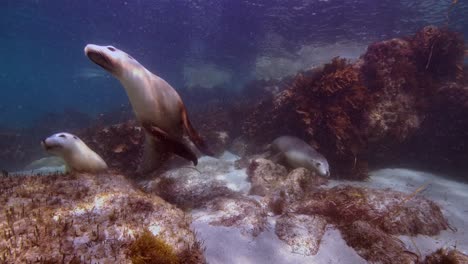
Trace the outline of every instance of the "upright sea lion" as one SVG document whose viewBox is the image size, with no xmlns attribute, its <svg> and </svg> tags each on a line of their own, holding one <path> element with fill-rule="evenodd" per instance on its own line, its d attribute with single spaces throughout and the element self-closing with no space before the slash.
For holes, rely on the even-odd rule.
<svg viewBox="0 0 468 264">
<path fill-rule="evenodd" d="M 141 124 L 145 132 L 145 144 L 142 164 L 140 166 L 139 171 L 143 173 L 152 171 L 160 165 L 166 158 L 164 154 L 166 152 L 174 153 L 197 164 L 197 156 L 183 139 L 184 131 L 186 131 L 190 139 L 201 152 L 207 155 L 212 155 L 199 135 L 190 123 L 186 109 L 179 95 L 171 85 L 161 78 L 148 70 L 136 60 L 126 53 L 112 46 L 100 46 L 92 44 L 88 44 L 84 50 L 87 57 L 95 63 L 106 70 L 119 80 L 125 89 L 137 119 Z"/>
<path fill-rule="evenodd" d="M 65 161 L 67 171 L 72 172 L 89 172 L 93 173 L 106 170 L 107 166 L 106 162 L 96 153 L 92 150 L 80 139 L 76 136 L 69 133 L 62 132 L 53 135 L 41 141 L 41 145 L 47 152 L 60 157 Z"/>
<path fill-rule="evenodd" d="M 281 136 L 274 140 L 269 147 L 273 153 L 275 159 L 280 160 L 284 159 L 288 165 L 295 168 L 302 167 L 315 172 L 322 176 L 328 176 L 330 175 L 328 162 L 324 156 L 318 152 L 308 144 L 302 140 L 298 138 L 290 136 Z"/>
</svg>

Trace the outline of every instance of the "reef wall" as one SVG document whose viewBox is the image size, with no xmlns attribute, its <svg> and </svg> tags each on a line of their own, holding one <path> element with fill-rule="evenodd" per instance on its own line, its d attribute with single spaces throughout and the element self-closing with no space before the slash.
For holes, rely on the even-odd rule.
<svg viewBox="0 0 468 264">
<path fill-rule="evenodd" d="M 441 153 L 437 153 L 438 149 L 432 149 L 432 155 L 446 158 L 468 152 L 461 141 L 466 141 L 463 133 L 457 133 L 464 126 L 463 122 L 454 125 L 450 119 L 441 123 L 439 118 L 452 116 L 461 111 L 462 102 L 452 103 L 453 100 L 462 101 L 465 95 L 463 67 L 464 44 L 462 36 L 448 30 L 430 26 L 424 28 L 413 36 L 400 39 L 393 39 L 372 44 L 356 63 L 350 64 L 343 59 L 336 58 L 322 68 L 298 74 L 293 81 L 271 99 L 266 99 L 252 107 L 251 113 L 242 125 L 242 136 L 258 144 L 270 142 L 276 136 L 284 134 L 292 134 L 306 139 L 329 159 L 333 176 L 342 178 L 361 179 L 366 177 L 369 163 L 373 166 L 380 165 L 389 165 L 407 156 L 408 152 L 403 153 L 404 146 L 411 146 L 417 151 L 428 152 L 424 144 L 419 145 L 414 142 L 439 140 L 429 145 L 454 144 L 459 148 L 448 153 L 441 148 Z M 441 124 L 446 137 L 435 139 L 436 127 Z M 447 131 L 447 127 L 452 127 L 453 134 Z M 456 93 L 464 95 L 453 98 Z"/>
</svg>

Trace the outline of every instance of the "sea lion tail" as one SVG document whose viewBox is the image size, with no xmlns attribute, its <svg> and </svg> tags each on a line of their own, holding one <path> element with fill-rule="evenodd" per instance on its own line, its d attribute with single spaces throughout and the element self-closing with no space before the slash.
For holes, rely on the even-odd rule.
<svg viewBox="0 0 468 264">
<path fill-rule="evenodd" d="M 189 137 L 191 140 L 200 151 L 204 154 L 210 156 L 214 156 L 213 152 L 209 149 L 202 137 L 201 137 L 193 127 L 188 117 L 188 114 L 186 109 L 184 105 L 183 104 L 181 105 L 182 111 L 182 120 Z"/>
</svg>

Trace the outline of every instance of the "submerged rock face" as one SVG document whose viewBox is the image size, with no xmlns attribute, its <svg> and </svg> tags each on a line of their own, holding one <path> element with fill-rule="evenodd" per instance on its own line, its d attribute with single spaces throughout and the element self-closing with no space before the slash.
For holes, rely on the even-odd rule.
<svg viewBox="0 0 468 264">
<path fill-rule="evenodd" d="M 217 198 L 207 204 L 206 209 L 211 212 L 200 214 L 199 215 L 209 221 L 210 225 L 215 225 L 240 228 L 243 234 L 250 235 L 254 237 L 258 236 L 262 232 L 263 232 L 267 225 L 267 215 L 266 211 L 258 201 L 245 197 L 239 196 L 236 198 L 222 198 L 224 197 Z M 196 214 L 194 218 L 197 218 Z"/>
<path fill-rule="evenodd" d="M 250 194 L 264 196 L 274 191 L 276 192 L 281 189 L 294 196 L 302 196 L 304 192 L 312 188 L 326 183 L 327 179 L 316 175 L 316 174 L 304 168 L 297 168 L 288 173 L 286 168 L 267 159 L 259 158 L 251 161 L 247 171 L 249 179 L 252 183 L 252 186 L 250 190 Z"/>
<path fill-rule="evenodd" d="M 315 215 L 318 214 L 327 217 L 329 220 L 338 224 L 349 224 L 355 221 L 366 221 L 379 228 L 389 234 L 400 235 L 415 235 L 419 234 L 430 235 L 435 235 L 448 228 L 448 224 L 439 207 L 433 202 L 421 197 L 412 197 L 406 194 L 390 190 L 379 190 L 375 189 L 352 187 L 348 186 L 346 187 L 335 187 L 331 189 L 318 191 L 309 195 L 302 200 L 291 205 L 291 210 L 298 213 Z"/>
<path fill-rule="evenodd" d="M 368 163 L 393 162 L 401 149 L 411 141 L 425 123 L 435 124 L 439 120 L 433 119 L 429 109 L 437 99 L 437 88 L 447 82 L 461 83 L 463 79 L 463 55 L 464 45 L 462 36 L 456 32 L 434 27 L 425 27 L 415 35 L 402 39 L 393 39 L 372 44 L 356 63 L 350 64 L 344 60 L 336 59 L 322 68 L 299 74 L 291 82 L 283 84 L 278 93 L 255 104 L 242 125 L 242 135 L 248 141 L 256 141 L 256 146 L 269 143 L 277 136 L 287 134 L 300 137 L 316 147 L 329 161 L 332 176 L 345 178 L 362 179 L 367 177 Z M 429 141 L 434 132 L 425 135 L 424 140 Z M 450 109 L 440 109 L 441 113 L 448 114 Z M 418 148 L 424 149 L 426 145 L 422 144 Z M 457 153 L 455 144 L 452 153 Z M 411 156 L 416 161 L 419 156 Z"/>
<path fill-rule="evenodd" d="M 235 197 L 238 192 L 248 188 L 248 184 L 244 183 L 245 178 L 243 170 L 234 170 L 234 160 L 229 161 L 207 157 L 203 157 L 199 162 L 198 167 L 182 167 L 169 170 L 165 172 L 155 179 L 147 182 L 143 182 L 142 184 L 145 191 L 159 195 L 164 199 L 185 209 L 204 207 L 206 203 L 218 197 Z M 240 184 L 232 184 L 231 181 L 236 182 Z"/>
<path fill-rule="evenodd" d="M 270 209 L 273 214 L 281 215 L 283 212 L 287 212 L 287 207 L 294 202 L 302 199 L 306 194 L 321 185 L 326 183 L 327 179 L 316 175 L 315 173 L 303 168 L 297 168 L 288 173 L 284 167 L 269 160 L 260 158 L 252 160 L 247 170 L 248 175 L 252 185 L 249 194 L 255 195 L 264 196 L 263 201 Z"/>
<path fill-rule="evenodd" d="M 78 134 L 87 145 L 97 153 L 105 160 L 109 167 L 124 173 L 132 173 L 136 171 L 140 162 L 140 158 L 142 153 L 144 141 L 144 130 L 134 121 L 127 121 L 127 122 L 105 127 L 96 127 L 84 130 Z"/>
<path fill-rule="evenodd" d="M 250 190 L 250 194 L 255 195 L 259 195 L 264 196 L 270 191 L 276 187 L 280 182 L 286 178 L 287 172 L 286 168 L 280 165 L 276 164 L 269 160 L 265 159 L 256 159 L 251 162 L 247 170 L 247 173 L 252 184 L 252 186 Z"/>
<path fill-rule="evenodd" d="M 416 254 L 408 252 L 402 243 L 400 242 L 394 237 L 388 234 L 364 221 L 355 221 L 350 225 L 340 229 L 347 243 L 355 249 L 359 255 L 360 255 L 368 261 L 372 263 L 417 263 L 418 258 Z"/>
<path fill-rule="evenodd" d="M 99 175 L 76 174 L 72 175 L 50 176 L 0 177 L 0 203 L 4 209 L 0 210 L 0 229 L 2 230 L 0 242 L 1 260 L 7 263 L 25 263 L 39 261 L 50 263 L 68 262 L 72 261 L 108 263 L 129 263 L 126 255 L 128 247 L 138 234 L 147 229 L 156 235 L 172 248 L 175 253 L 181 255 L 194 245 L 195 237 L 189 226 L 190 221 L 181 210 L 156 196 L 151 196 L 134 188 L 130 182 L 120 175 L 104 174 Z"/>
<path fill-rule="evenodd" d="M 468 255 L 464 254 L 461 252 L 457 250 L 452 250 L 442 249 L 442 248 L 428 256 L 426 258 L 424 261 L 425 264 L 438 264 L 442 263 L 459 264 L 463 264 L 468 263 Z"/>
<path fill-rule="evenodd" d="M 326 225 L 331 224 L 341 231 L 345 240 L 352 247 L 365 259 L 373 262 L 392 263 L 396 259 L 405 263 L 411 263 L 416 261 L 416 255 L 410 252 L 399 242 L 395 235 L 406 235 L 413 236 L 421 234 L 429 236 L 437 235 L 442 230 L 449 228 L 448 222 L 444 217 L 439 206 L 429 200 L 417 195 L 423 186 L 412 194 L 407 194 L 387 189 L 376 189 L 360 187 L 344 186 L 329 188 L 319 188 L 328 181 L 302 168 L 295 169 L 287 173 L 284 167 L 264 159 L 253 159 L 247 170 L 252 186 L 250 192 L 263 197 L 260 201 L 269 212 L 270 216 L 278 215 L 275 228 L 277 236 L 290 246 L 293 252 L 309 255 L 317 254 L 318 246 Z"/>
<path fill-rule="evenodd" d="M 276 223 L 275 232 L 281 240 L 285 241 L 292 248 L 292 252 L 305 255 L 313 255 L 317 254 L 321 240 L 323 236 L 327 222 L 323 217 L 306 215 L 288 214 L 284 214 L 278 218 Z"/>
</svg>

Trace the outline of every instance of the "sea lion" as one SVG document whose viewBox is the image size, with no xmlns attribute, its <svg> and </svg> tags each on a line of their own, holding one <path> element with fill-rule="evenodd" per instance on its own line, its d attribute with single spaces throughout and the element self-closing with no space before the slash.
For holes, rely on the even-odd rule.
<svg viewBox="0 0 468 264">
<path fill-rule="evenodd" d="M 137 119 L 141 124 L 145 132 L 145 143 L 142 163 L 140 165 L 138 171 L 142 173 L 150 172 L 160 166 L 163 161 L 167 158 L 166 152 L 175 154 L 193 162 L 197 166 L 198 158 L 194 152 L 183 139 L 184 131 L 188 134 L 189 138 L 202 153 L 212 156 L 211 152 L 207 147 L 202 139 L 190 123 L 186 109 L 179 95 L 172 86 L 163 79 L 148 70 L 130 55 L 112 46 L 100 46 L 92 44 L 87 44 L 84 50 L 86 56 L 92 61 L 110 73 L 121 82 L 128 96 Z"/>
<path fill-rule="evenodd" d="M 290 136 L 281 136 L 274 140 L 269 147 L 269 148 L 272 153 L 275 160 L 285 160 L 288 165 L 294 168 L 302 167 L 315 172 L 322 176 L 328 176 L 330 175 L 328 162 L 324 156 L 318 152 L 308 144 L 302 140 L 298 138 Z"/>
<path fill-rule="evenodd" d="M 96 153 L 92 150 L 80 139 L 76 136 L 69 133 L 61 132 L 62 133 L 57 133 L 41 141 L 41 145 L 47 152 L 60 157 L 65 161 L 67 172 L 89 172 L 93 173 L 103 171 L 108 168 L 106 162 Z"/>
<path fill-rule="evenodd" d="M 50 156 L 52 157 L 47 157 L 41 158 L 32 162 L 23 168 L 24 171 L 32 171 L 41 169 L 47 167 L 58 167 L 65 166 L 65 161 L 59 156 Z"/>
</svg>

